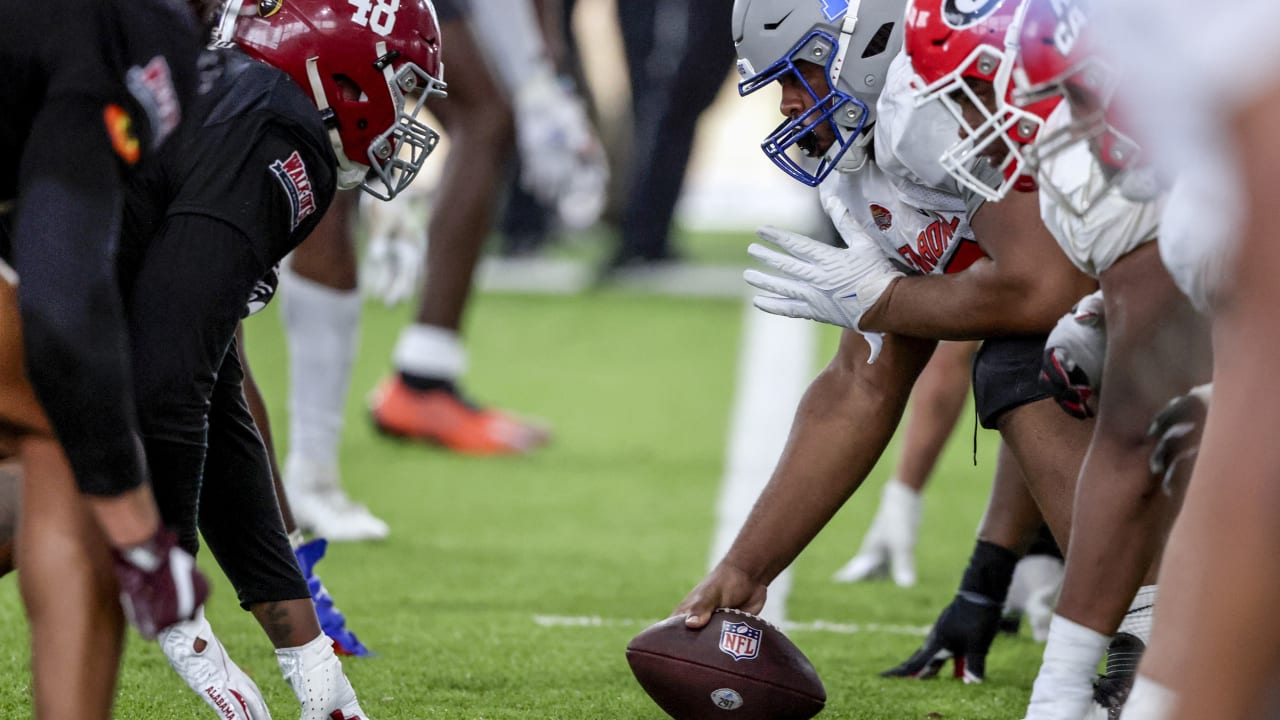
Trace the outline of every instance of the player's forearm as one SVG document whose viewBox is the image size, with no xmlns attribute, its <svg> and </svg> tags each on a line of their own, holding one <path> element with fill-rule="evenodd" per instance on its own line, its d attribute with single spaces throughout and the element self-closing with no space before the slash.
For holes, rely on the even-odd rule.
<svg viewBox="0 0 1280 720">
<path fill-rule="evenodd" d="M 765 585 L 787 567 L 861 484 L 886 448 L 900 419 L 914 381 L 928 359 L 933 344 L 911 339 L 886 337 L 883 353 L 874 365 L 866 365 L 866 344 L 856 333 L 846 332 L 836 359 L 812 382 L 797 412 L 786 447 L 771 479 L 724 560 Z"/>
<path fill-rule="evenodd" d="M 970 340 L 999 336 L 1047 333 L 1062 314 L 1080 297 L 1090 291 L 1091 283 L 1073 278 L 1046 278 L 1034 279 L 1003 271 L 996 262 L 984 258 L 963 272 L 946 275 L 919 275 L 900 278 L 884 294 L 876 305 L 864 315 L 861 324 L 863 329 L 941 340 Z"/>
</svg>

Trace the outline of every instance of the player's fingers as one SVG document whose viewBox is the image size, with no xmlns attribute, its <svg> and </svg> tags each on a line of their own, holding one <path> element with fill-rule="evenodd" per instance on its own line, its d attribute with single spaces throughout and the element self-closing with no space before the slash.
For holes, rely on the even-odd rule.
<svg viewBox="0 0 1280 720">
<path fill-rule="evenodd" d="M 810 287 L 800 282 L 792 279 L 775 276 L 753 269 L 744 270 L 743 279 L 753 287 L 776 296 L 800 300 L 804 299 L 808 294 Z"/>
<path fill-rule="evenodd" d="M 899 677 L 914 678 L 931 677 L 936 674 L 946 659 L 950 657 L 950 653 L 941 647 L 935 636 L 931 634 L 924 645 L 905 661 L 899 665 L 881 673 L 881 677 Z"/>
<path fill-rule="evenodd" d="M 815 261 L 820 257 L 822 249 L 830 248 L 829 246 L 796 233 L 771 226 L 761 226 L 757 231 L 758 237 L 785 249 L 794 256 L 806 260 Z"/>
<path fill-rule="evenodd" d="M 748 254 L 762 263 L 791 276 L 809 279 L 812 274 L 812 267 L 807 263 L 792 256 L 772 249 L 758 243 L 752 243 L 748 248 Z"/>
<path fill-rule="evenodd" d="M 814 312 L 808 304 L 800 300 L 773 297 L 769 296 L 756 296 L 753 300 L 754 306 L 763 311 L 772 314 L 790 318 L 815 320 Z"/>
<path fill-rule="evenodd" d="M 975 653 L 956 658 L 956 677 L 961 678 L 965 684 L 979 684 L 985 680 L 985 671 L 986 655 Z"/>
</svg>

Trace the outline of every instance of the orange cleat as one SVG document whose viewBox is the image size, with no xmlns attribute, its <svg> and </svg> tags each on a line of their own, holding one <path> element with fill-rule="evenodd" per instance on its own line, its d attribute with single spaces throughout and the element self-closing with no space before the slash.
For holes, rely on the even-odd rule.
<svg viewBox="0 0 1280 720">
<path fill-rule="evenodd" d="M 450 389 L 416 390 L 405 384 L 401 378 L 395 376 L 384 381 L 371 395 L 370 410 L 374 424 L 382 433 L 438 444 L 459 453 L 478 455 L 494 455 L 526 453 L 544 445 L 550 440 L 550 430 L 543 426 L 493 409 L 479 408 L 468 403 Z"/>
</svg>

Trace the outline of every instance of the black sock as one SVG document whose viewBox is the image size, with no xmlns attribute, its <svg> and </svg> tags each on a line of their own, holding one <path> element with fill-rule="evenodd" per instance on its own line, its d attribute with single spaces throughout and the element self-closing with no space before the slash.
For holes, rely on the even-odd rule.
<svg viewBox="0 0 1280 720">
<path fill-rule="evenodd" d="M 425 392 L 436 390 L 442 390 L 457 395 L 456 387 L 453 381 L 436 377 L 418 375 L 403 371 L 399 371 L 400 378 L 407 386 L 416 391 Z"/>
<path fill-rule="evenodd" d="M 1007 549 L 979 539 L 974 549 L 960 586 L 960 594 L 982 604 L 991 604 L 1002 605 L 1005 601 L 1014 570 L 1019 559 L 1018 555 Z"/>
</svg>

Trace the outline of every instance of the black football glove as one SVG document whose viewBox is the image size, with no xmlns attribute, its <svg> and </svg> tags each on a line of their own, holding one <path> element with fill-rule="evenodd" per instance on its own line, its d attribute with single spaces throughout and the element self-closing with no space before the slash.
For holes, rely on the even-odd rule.
<svg viewBox="0 0 1280 720">
<path fill-rule="evenodd" d="M 1189 467 L 1196 458 L 1212 394 L 1212 383 L 1195 387 L 1185 395 L 1173 399 L 1158 413 L 1148 430 L 1148 437 L 1158 440 L 1149 460 L 1151 473 L 1162 479 L 1166 492 L 1172 492 L 1180 467 Z"/>
<path fill-rule="evenodd" d="M 1096 411 L 1097 395 L 1100 390 L 1106 346 L 1103 295 L 1098 291 L 1081 299 L 1070 311 L 1060 319 L 1047 339 L 1042 362 L 1041 379 L 1055 400 L 1068 414 L 1081 419 L 1092 418 Z"/>
<path fill-rule="evenodd" d="M 956 596 L 952 603 L 943 610 L 922 647 L 902 664 L 881 673 L 881 677 L 901 677 L 927 679 L 935 677 L 948 659 L 954 659 L 954 676 L 962 679 L 967 685 L 984 681 L 986 657 L 997 632 L 1002 614 L 1002 604 L 973 594 L 963 593 Z"/>
<path fill-rule="evenodd" d="M 206 600 L 209 590 L 207 580 L 196 567 L 194 557 L 178 545 L 176 535 L 168 529 L 161 529 L 156 535 L 141 545 L 114 553 L 114 569 L 120 588 L 120 600 L 127 619 L 145 639 L 154 639 L 163 630 L 180 621 L 192 619 Z"/>
</svg>

